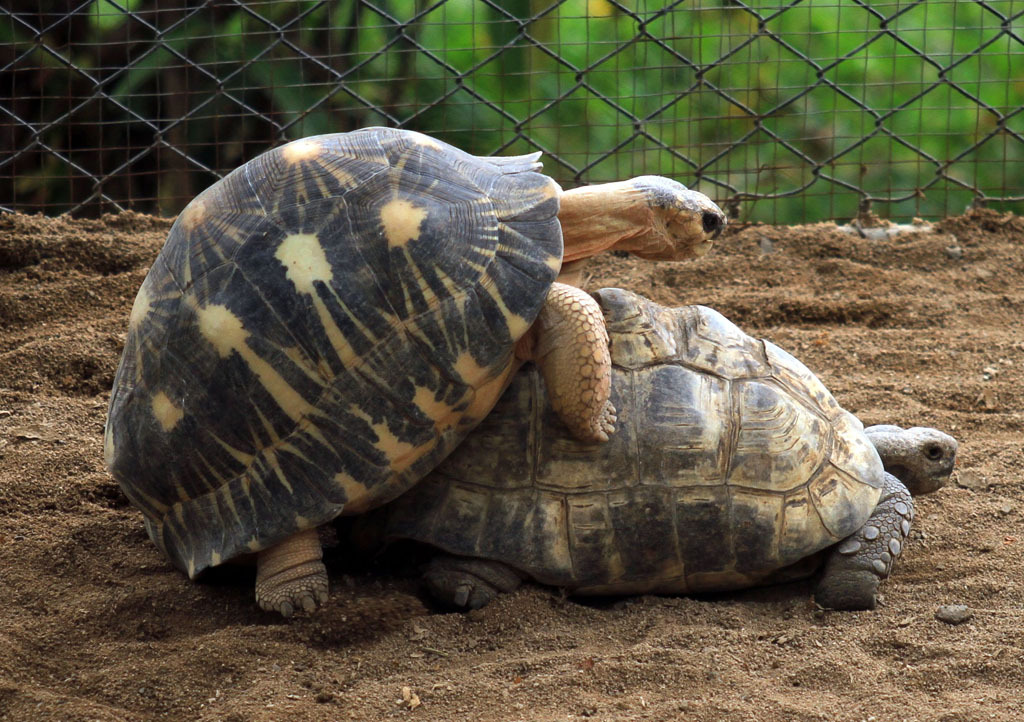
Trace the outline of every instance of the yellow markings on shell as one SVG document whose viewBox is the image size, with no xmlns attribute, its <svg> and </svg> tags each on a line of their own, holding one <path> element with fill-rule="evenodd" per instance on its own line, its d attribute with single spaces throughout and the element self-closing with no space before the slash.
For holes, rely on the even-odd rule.
<svg viewBox="0 0 1024 722">
<path fill-rule="evenodd" d="M 168 432 L 172 431 L 184 416 L 184 410 L 173 402 L 163 390 L 154 395 L 151 402 L 151 406 L 154 416 L 160 424 L 164 432 Z"/>
<path fill-rule="evenodd" d="M 164 515 L 171 507 L 166 503 L 148 494 L 136 485 L 133 492 L 134 496 L 140 498 L 146 505 L 150 509 L 156 511 L 151 515 L 155 516 Z M 150 515 L 149 510 L 145 514 Z"/>
<path fill-rule="evenodd" d="M 427 215 L 427 211 L 403 199 L 395 198 L 380 208 L 380 216 L 386 239 L 391 247 L 403 247 L 419 237 L 421 224 Z"/>
<path fill-rule="evenodd" d="M 197 313 L 200 332 L 215 348 L 222 358 L 230 355 L 234 351 L 247 347 L 246 340 L 248 336 L 240 319 L 231 312 L 227 307 L 222 305 L 214 304 L 198 308 Z"/>
<path fill-rule="evenodd" d="M 314 364 L 302 351 L 298 346 L 291 346 L 280 349 L 284 354 L 298 369 L 302 371 L 312 380 L 320 382 L 325 378 L 330 378 L 330 370 L 328 364 L 322 359 Z"/>
<path fill-rule="evenodd" d="M 218 492 L 228 510 L 232 514 L 235 519 L 239 519 L 238 511 L 234 502 L 234 498 L 232 494 L 232 485 L 228 484 L 223 484 L 218 488 Z"/>
<path fill-rule="evenodd" d="M 247 468 L 253 463 L 255 457 L 233 446 L 214 434 L 211 434 L 212 438 L 234 459 Z"/>
<path fill-rule="evenodd" d="M 104 433 L 104 448 L 103 453 L 105 466 L 109 469 L 112 467 L 116 456 L 116 448 L 112 429 L 109 421 L 106 425 Z"/>
<path fill-rule="evenodd" d="M 439 431 L 455 426 L 463 413 L 455 411 L 454 407 L 442 401 L 436 399 L 436 394 L 428 388 L 417 386 L 414 398 L 414 403 L 424 415 L 434 421 L 435 428 Z"/>
<path fill-rule="evenodd" d="M 371 428 L 377 437 L 374 446 L 385 454 L 390 462 L 390 467 L 395 471 L 401 471 L 405 469 L 422 454 L 417 446 L 400 440 L 390 429 L 386 423 L 371 424 Z"/>
<path fill-rule="evenodd" d="M 178 502 L 175 505 L 180 524 L 185 524 L 182 508 L 184 504 L 188 503 L 192 500 L 192 496 L 188 493 L 184 487 L 177 483 L 174 487 L 178 498 Z"/>
<path fill-rule="evenodd" d="M 426 135 L 415 132 L 411 132 L 407 134 L 413 141 L 419 145 L 429 147 L 438 150 L 443 150 L 441 144 L 434 139 Z"/>
<path fill-rule="evenodd" d="M 312 158 L 319 154 L 321 150 L 320 144 L 310 139 L 301 139 L 292 142 L 282 147 L 281 152 L 282 158 L 289 163 L 295 163 Z"/>
<path fill-rule="evenodd" d="M 238 353 L 281 408 L 293 421 L 311 413 L 314 409 L 300 394 L 295 391 L 273 366 L 254 352 L 247 343 L 248 335 L 241 320 L 224 305 L 213 304 L 197 309 L 199 331 L 214 347 L 221 357 L 228 357 L 233 351 Z"/>
<path fill-rule="evenodd" d="M 423 446 L 418 446 L 399 440 L 389 427 L 386 422 L 374 423 L 369 415 L 357 406 L 349 406 L 350 412 L 367 423 L 378 438 L 373 447 L 381 451 L 389 461 L 390 468 L 397 473 L 409 467 L 412 463 L 432 447 L 433 443 Z"/>
<path fill-rule="evenodd" d="M 507 328 L 511 338 L 515 340 L 520 338 L 529 329 L 531 322 L 515 313 L 510 310 L 504 300 L 500 293 L 497 289 L 493 278 L 489 277 L 483 279 L 480 286 L 492 297 L 506 321 Z"/>
<path fill-rule="evenodd" d="M 277 447 L 280 452 L 290 454 L 297 457 L 307 463 L 312 463 L 308 456 L 300 449 L 295 445 L 288 442 L 281 442 Z"/>
<path fill-rule="evenodd" d="M 294 490 L 281 467 L 274 448 L 268 448 L 263 455 L 266 462 L 273 470 L 277 478 L 289 493 L 293 494 Z"/>
<path fill-rule="evenodd" d="M 205 199 L 201 195 L 192 200 L 181 213 L 180 222 L 182 226 L 186 231 L 191 232 L 206 219 L 207 209 Z"/>
<path fill-rule="evenodd" d="M 216 566 L 221 564 L 222 560 L 221 554 L 215 551 L 211 553 L 211 566 Z"/>
<path fill-rule="evenodd" d="M 366 486 L 347 473 L 343 472 L 339 472 L 334 475 L 333 479 L 335 483 L 341 490 L 346 500 L 344 509 L 346 514 L 353 513 L 365 510 L 365 502 L 369 497 L 368 490 Z"/>
<path fill-rule="evenodd" d="M 139 290 L 132 307 L 129 318 L 129 328 L 133 330 L 136 329 L 151 309 L 152 304 L 152 300 L 144 284 Z"/>
<path fill-rule="evenodd" d="M 322 282 L 334 293 L 329 283 L 333 277 L 333 269 L 328 261 L 318 237 L 314 234 L 293 234 L 287 236 L 278 247 L 275 256 L 286 268 L 286 275 L 298 291 L 311 297 L 319 319 L 334 349 L 344 366 L 351 367 L 355 365 L 357 354 L 333 318 L 316 289 L 315 282 Z M 338 299 L 341 306 L 364 335 L 372 337 L 367 330 Z M 317 370 L 323 378 L 333 379 L 329 366 L 317 363 Z"/>
<path fill-rule="evenodd" d="M 454 370 L 458 373 L 459 377 L 464 384 L 472 388 L 477 388 L 484 384 L 493 374 L 493 370 L 488 366 L 479 364 L 468 351 L 462 351 L 453 364 Z"/>
<path fill-rule="evenodd" d="M 286 276 L 294 285 L 298 291 L 308 294 L 316 294 L 315 281 L 329 283 L 333 276 L 333 270 L 327 259 L 318 237 L 314 234 L 299 233 L 286 236 L 277 249 L 275 256 L 286 268 Z"/>
</svg>

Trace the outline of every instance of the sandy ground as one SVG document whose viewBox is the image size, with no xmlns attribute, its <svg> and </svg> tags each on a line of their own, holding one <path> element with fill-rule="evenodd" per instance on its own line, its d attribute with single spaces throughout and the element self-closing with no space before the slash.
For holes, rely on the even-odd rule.
<svg viewBox="0 0 1024 722">
<path fill-rule="evenodd" d="M 285 622 L 254 607 L 251 569 L 230 568 L 197 585 L 171 568 L 147 540 L 138 516 L 101 466 L 101 428 L 131 302 L 170 225 L 167 221 L 132 215 L 80 221 L 0 215 L 0 719 L 7 720 L 484 720 L 1018 720 L 1024 718 L 1024 527 L 1024 436 L 1024 220 L 987 211 L 941 222 L 935 232 L 880 240 L 840 234 L 830 225 L 733 229 L 707 258 L 694 263 L 653 267 L 616 257 L 595 266 L 591 286 L 623 285 L 665 303 L 704 303 L 716 307 L 749 332 L 769 338 L 799 357 L 821 376 L 842 404 L 867 422 L 937 426 L 961 440 L 959 465 L 950 486 L 920 501 L 911 542 L 875 612 L 837 613 L 814 608 L 809 582 L 705 598 L 642 597 L 578 602 L 531 585 L 479 612 L 447 615 L 430 607 L 420 593 L 413 565 L 402 558 L 355 564 L 337 544 L 326 552 L 334 591 L 323 611 Z M 972 618 L 958 626 L 935 619 L 943 604 L 967 604 Z"/>
</svg>

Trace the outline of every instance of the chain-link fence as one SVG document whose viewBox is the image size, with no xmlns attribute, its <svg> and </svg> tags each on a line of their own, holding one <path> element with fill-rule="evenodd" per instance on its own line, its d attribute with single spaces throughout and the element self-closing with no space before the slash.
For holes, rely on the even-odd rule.
<svg viewBox="0 0 1024 722">
<path fill-rule="evenodd" d="M 334 0 L 299 2 L 222 0 L 6 0 L 0 10 L 0 209 L 87 214 L 123 208 L 173 215 L 199 191 L 236 166 L 275 144 L 302 136 L 372 125 L 414 127 L 480 155 L 543 151 L 547 171 L 566 186 L 652 173 L 672 176 L 713 196 L 739 218 L 791 222 L 848 217 L 868 208 L 888 217 L 942 216 L 978 203 L 1021 211 L 1024 202 L 1024 2 L 813 0 L 785 2 L 622 0 Z"/>
</svg>

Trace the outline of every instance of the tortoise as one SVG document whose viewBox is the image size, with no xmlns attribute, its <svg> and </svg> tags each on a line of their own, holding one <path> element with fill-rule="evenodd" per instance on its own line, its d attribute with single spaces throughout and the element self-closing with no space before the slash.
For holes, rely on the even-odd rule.
<svg viewBox="0 0 1024 722">
<path fill-rule="evenodd" d="M 287 615 L 298 609 L 311 610 L 327 599 L 327 578 L 316 528 L 340 514 L 365 511 L 398 495 L 429 471 L 491 409 L 518 365 L 530 358 L 543 368 L 555 406 L 578 437 L 602 442 L 614 428 L 614 409 L 608 402 L 610 365 L 601 313 L 589 296 L 556 280 L 564 262 L 576 263 L 609 248 L 652 259 L 684 259 L 704 254 L 727 221 L 711 199 L 669 179 L 650 176 L 563 192 L 555 181 L 540 173 L 539 153 L 512 157 L 476 157 L 416 131 L 370 128 L 297 140 L 258 156 L 196 196 L 176 219 L 132 306 L 125 347 L 115 378 L 105 432 L 105 463 L 132 503 L 142 511 L 149 537 L 190 578 L 227 560 L 257 554 L 256 598 L 260 606 Z"/>
<path fill-rule="evenodd" d="M 936 429 L 877 426 L 865 429 L 800 361 L 770 342 L 749 337 L 719 313 L 703 306 L 667 308 L 622 289 L 602 289 L 594 294 L 606 317 L 614 366 L 611 398 L 618 411 L 618 431 L 606 445 L 575 440 L 553 413 L 536 368 L 521 369 L 491 414 L 430 474 L 408 493 L 353 524 L 350 534 L 367 549 L 388 541 L 409 540 L 431 545 L 441 552 L 425 567 L 425 584 L 439 601 L 458 608 L 478 608 L 528 578 L 581 595 L 603 595 L 724 591 L 808 576 L 826 564 L 816 592 L 818 603 L 831 608 L 862 609 L 874 607 L 878 585 L 889 573 L 908 536 L 914 509 L 911 495 L 937 490 L 951 474 L 957 443 Z"/>
</svg>

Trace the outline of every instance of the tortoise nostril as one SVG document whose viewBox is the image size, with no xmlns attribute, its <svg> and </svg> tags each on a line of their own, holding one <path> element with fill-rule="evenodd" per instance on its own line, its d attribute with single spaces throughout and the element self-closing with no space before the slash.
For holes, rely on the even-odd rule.
<svg viewBox="0 0 1024 722">
<path fill-rule="evenodd" d="M 704 212 L 702 215 L 702 224 L 704 232 L 711 234 L 717 234 L 724 226 L 725 218 L 719 214 L 711 212 Z"/>
</svg>

